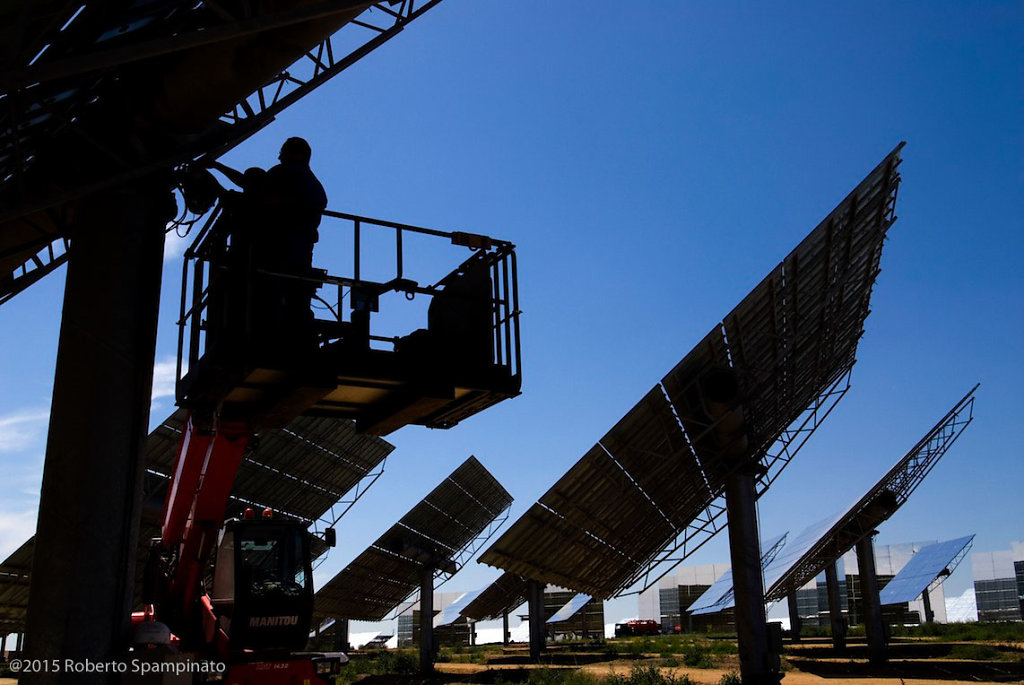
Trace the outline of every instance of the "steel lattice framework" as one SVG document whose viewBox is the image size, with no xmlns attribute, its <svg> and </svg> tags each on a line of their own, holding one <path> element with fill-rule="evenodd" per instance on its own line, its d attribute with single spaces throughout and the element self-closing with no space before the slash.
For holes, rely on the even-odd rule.
<svg viewBox="0 0 1024 685">
<path fill-rule="evenodd" d="M 607 599 L 635 586 L 649 587 L 725 526 L 724 482 L 733 473 L 751 468 L 757 472 L 757 494 L 763 494 L 847 391 L 887 231 L 894 221 L 902 142 L 749 294 L 556 483 L 481 556 L 481 561 L 519 575 Z"/>
<path fill-rule="evenodd" d="M 7 40 L 9 53 L 0 73 L 0 198 L 4 199 L 0 222 L 11 222 L 0 241 L 0 305 L 60 266 L 68 260 L 68 226 L 63 204 L 205 156 L 218 157 L 272 122 L 279 113 L 401 32 L 407 26 L 442 0 L 369 2 L 332 1 L 297 2 L 289 9 L 260 13 L 254 2 L 221 3 L 162 0 L 147 3 L 47 0 L 26 4 L 21 10 L 0 8 L 0 36 Z M 160 82 L 160 60 L 202 51 L 323 20 L 334 20 L 342 29 L 316 40 L 291 64 L 224 109 L 220 117 L 182 135 L 161 131 L 175 139 L 146 145 L 133 140 L 131 154 L 125 154 L 106 131 L 102 136 L 89 126 L 90 115 L 108 99 L 121 95 L 122 84 L 141 75 L 141 82 Z M 101 162 L 81 167 L 64 163 L 69 159 L 91 158 Z M 54 154 L 52 141 L 61 141 L 61 154 Z M 192 69 L 202 74 L 199 62 Z"/>
<path fill-rule="evenodd" d="M 972 421 L 976 385 L 902 458 L 855 504 L 842 516 L 801 556 L 787 568 L 772 572 L 773 579 L 765 593 L 765 601 L 777 601 L 811 580 L 891 516 L 900 508 Z"/>
<path fill-rule="evenodd" d="M 419 587 L 425 570 L 431 570 L 436 588 L 447 581 L 472 558 L 507 519 L 512 498 L 475 457 L 470 457 L 378 539 L 316 593 L 314 613 L 320 622 L 340 618 L 373 621 L 381 620 Z"/>
</svg>

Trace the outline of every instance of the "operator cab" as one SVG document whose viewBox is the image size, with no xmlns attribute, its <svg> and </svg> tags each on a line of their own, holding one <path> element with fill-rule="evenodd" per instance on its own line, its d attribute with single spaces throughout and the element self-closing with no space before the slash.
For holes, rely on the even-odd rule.
<svg viewBox="0 0 1024 685">
<path fill-rule="evenodd" d="M 313 608 L 313 590 L 309 534 L 301 522 L 270 519 L 229 520 L 225 525 L 216 554 L 211 601 L 220 627 L 229 638 L 229 647 L 233 649 L 256 649 L 277 648 L 289 650 L 304 650 L 309 635 Z"/>
<path fill-rule="evenodd" d="M 317 269 L 301 274 L 269 273 L 245 255 L 245 245 L 227 244 L 216 211 L 186 253 L 179 324 L 178 405 L 216 411 L 226 419 L 247 421 L 257 429 L 280 427 L 299 414 L 354 419 L 360 432 L 382 436 L 410 423 L 445 429 L 521 391 L 516 253 L 513 244 L 470 233 L 438 231 L 326 211 L 320 231 L 325 243 L 340 231 L 352 229 L 355 251 L 342 268 L 352 275 L 338 276 Z M 416 261 L 445 275 L 421 285 L 405 271 L 405 253 L 414 246 L 431 249 L 432 259 Z M 394 266 L 378 252 L 360 256 L 361 243 L 378 244 L 394 235 Z M 426 326 L 407 325 L 403 299 L 421 304 Z M 439 237 L 467 256 L 445 262 L 452 250 L 437 242 Z"/>
</svg>

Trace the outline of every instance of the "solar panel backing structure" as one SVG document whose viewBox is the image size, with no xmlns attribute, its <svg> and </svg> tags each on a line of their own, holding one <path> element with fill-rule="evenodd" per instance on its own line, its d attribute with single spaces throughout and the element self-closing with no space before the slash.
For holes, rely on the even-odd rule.
<svg viewBox="0 0 1024 685">
<path fill-rule="evenodd" d="M 758 495 L 764 492 L 847 390 L 887 231 L 894 221 L 902 142 L 752 291 L 559 480 L 481 556 L 481 561 L 517 574 L 605 599 L 639 583 L 648 588 L 725 526 L 724 484 L 731 472 L 759 463 Z M 705 393 L 710 377 L 724 369 L 736 380 L 747 443 L 740 456 L 723 438 L 736 414 L 734 404 L 724 413 L 716 413 Z"/>
<path fill-rule="evenodd" d="M 437 586 L 446 581 L 487 541 L 506 519 L 512 498 L 475 457 L 470 457 L 370 546 L 319 590 L 315 595 L 314 614 L 321 619 L 338 618 L 372 621 L 382 620 L 420 585 L 425 568 L 432 568 Z"/>
<path fill-rule="evenodd" d="M 479 621 L 496 619 L 526 602 L 528 596 L 529 580 L 509 572 L 505 572 L 486 588 L 470 603 L 461 612 L 463 616 Z"/>
<path fill-rule="evenodd" d="M 732 574 L 731 569 L 722 574 L 708 590 L 695 600 L 686 610 L 693 615 L 702 615 L 716 613 L 733 607 L 735 603 Z M 762 571 L 771 563 L 785 546 L 787 534 L 783 534 L 767 541 L 762 545 L 765 551 L 761 554 L 761 563 Z"/>
<path fill-rule="evenodd" d="M 382 474 L 387 455 L 394 449 L 386 440 L 356 434 L 353 422 L 346 420 L 298 417 L 283 428 L 261 432 L 256 443 L 245 453 L 227 512 L 228 517 L 240 517 L 246 508 L 271 509 L 276 516 L 300 520 L 315 529 L 334 525 Z M 143 496 L 153 510 L 161 508 L 174 466 L 178 442 L 188 412 L 179 408 L 150 433 L 145 446 L 146 473 Z M 30 571 L 36 542 L 33 536 L 0 565 L 0 629 L 5 622 L 23 630 L 28 597 Z M 160 535 L 158 517 L 151 515 L 143 518 L 139 527 L 137 571 L 141 577 L 151 540 Z M 314 538 L 312 548 L 315 557 L 319 557 L 328 550 L 319 538 Z"/>
<path fill-rule="evenodd" d="M 386 458 L 394 447 L 382 439 L 357 434 L 353 421 L 302 416 L 294 419 L 283 428 L 263 431 L 244 455 L 233 485 L 228 516 L 240 516 L 248 506 L 260 510 L 269 508 L 279 517 L 296 519 L 315 527 L 333 525 L 381 475 Z M 173 472 L 178 445 L 187 412 L 180 408 L 153 431 L 146 444 L 147 483 L 146 493 L 150 498 L 162 495 Z"/>
<path fill-rule="evenodd" d="M 975 536 L 971 535 L 962 538 L 936 543 L 920 549 L 900 571 L 887 583 L 880 593 L 880 603 L 884 605 L 904 603 L 917 599 L 924 592 L 941 583 L 953 572 L 969 551 Z"/>
<path fill-rule="evenodd" d="M 0 5 L 0 42 L 6 49 L 0 78 L 0 186 L 0 304 L 63 264 L 69 255 L 69 233 L 61 212 L 41 211 L 189 161 L 202 154 L 221 155 L 267 125 L 286 108 L 391 39 L 441 1 L 301 3 L 229 3 L 111 0 L 37 0 Z M 3 223 L 34 213 L 29 221 Z"/>
<path fill-rule="evenodd" d="M 804 553 L 786 568 L 775 569 L 770 586 L 766 581 L 765 601 L 780 600 L 815 577 L 898 510 L 972 421 L 976 385 L 902 458 L 859 500 L 836 520 L 823 534 L 812 542 Z"/>
<path fill-rule="evenodd" d="M 30 573 L 34 548 L 34 538 L 30 538 L 4 560 L 0 567 L 0 634 L 5 635 L 11 633 L 24 631 L 29 594 Z"/>
</svg>

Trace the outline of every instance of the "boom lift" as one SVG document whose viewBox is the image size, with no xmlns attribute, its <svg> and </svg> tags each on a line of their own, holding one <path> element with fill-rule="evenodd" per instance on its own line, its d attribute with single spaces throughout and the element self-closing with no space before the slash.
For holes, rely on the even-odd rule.
<svg viewBox="0 0 1024 685">
<path fill-rule="evenodd" d="M 248 510 L 242 520 L 223 521 L 235 475 L 258 430 L 281 426 L 302 413 L 353 419 L 363 432 L 383 435 L 411 422 L 444 429 L 506 398 L 520 393 L 518 310 L 514 245 L 475 234 L 444 232 L 327 211 L 321 233 L 347 223 L 354 237 L 353 276 L 332 276 L 325 271 L 297 274 L 266 273 L 217 229 L 222 216 L 216 208 L 186 253 L 179 325 L 178 404 L 189 409 L 163 511 L 161 538 L 152 546 L 143 600 L 147 609 L 132 616 L 137 630 L 165 623 L 183 649 L 228 663 L 228 683 L 319 683 L 317 674 L 330 673 L 338 661 L 294 655 L 307 644 L 312 616 L 311 534 L 300 521 L 266 518 Z M 311 319 L 291 336 L 281 336 L 263 326 L 259 282 L 301 284 L 336 293 L 333 303 L 320 299 L 329 317 Z M 405 277 L 403 241 L 409 235 L 443 239 L 473 253 L 435 284 L 423 286 Z M 397 337 L 371 333 L 371 316 L 390 294 L 426 298 L 427 327 Z M 360 246 L 364 229 L 390 232 L 395 238 L 395 274 L 386 281 L 364 279 Z M 327 529 L 324 543 L 333 546 L 334 530 Z"/>
</svg>

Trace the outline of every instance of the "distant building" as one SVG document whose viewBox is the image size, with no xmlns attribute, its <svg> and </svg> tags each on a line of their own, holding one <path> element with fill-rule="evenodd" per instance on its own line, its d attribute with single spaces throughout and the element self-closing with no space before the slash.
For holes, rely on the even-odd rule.
<svg viewBox="0 0 1024 685">
<path fill-rule="evenodd" d="M 978 621 L 1021 621 L 1024 617 L 1024 542 L 1011 542 L 1011 549 L 1002 551 L 975 553 L 971 555 Z"/>
<path fill-rule="evenodd" d="M 973 587 L 966 589 L 960 596 L 947 598 L 946 605 L 947 622 L 951 623 L 974 622 L 978 621 L 978 614 L 976 602 L 975 591 Z"/>
</svg>

